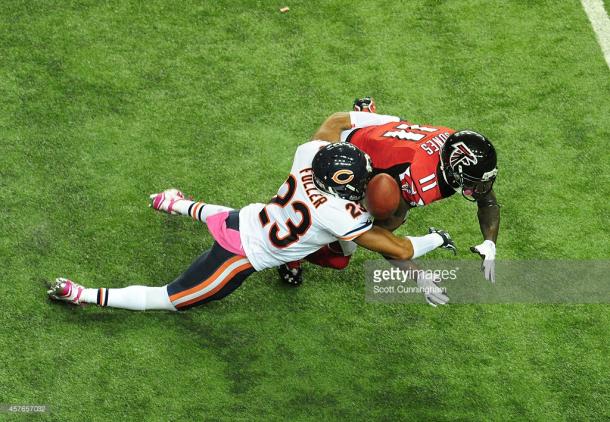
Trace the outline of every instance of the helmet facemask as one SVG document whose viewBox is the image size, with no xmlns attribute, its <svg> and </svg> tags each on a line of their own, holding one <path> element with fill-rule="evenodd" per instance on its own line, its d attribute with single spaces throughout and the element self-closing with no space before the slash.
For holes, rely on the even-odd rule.
<svg viewBox="0 0 610 422">
<path fill-rule="evenodd" d="M 341 199 L 357 202 L 363 199 L 366 193 L 366 186 L 370 178 L 366 180 L 362 180 L 358 185 L 350 184 L 346 184 L 340 187 L 333 187 L 325 184 L 318 178 L 314 176 L 313 181 L 318 190 Z"/>
<path fill-rule="evenodd" d="M 478 198 L 485 196 L 492 190 L 497 174 L 497 169 L 493 169 L 493 170 L 484 174 L 482 178 L 476 178 L 463 173 L 460 165 L 457 172 L 452 172 L 453 177 L 459 187 L 456 191 L 459 191 L 465 199 L 472 202 L 476 202 Z"/>
</svg>

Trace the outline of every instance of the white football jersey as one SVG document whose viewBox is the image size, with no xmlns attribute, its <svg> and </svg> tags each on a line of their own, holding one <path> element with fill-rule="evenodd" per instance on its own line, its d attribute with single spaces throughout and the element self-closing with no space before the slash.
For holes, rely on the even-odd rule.
<svg viewBox="0 0 610 422">
<path fill-rule="evenodd" d="M 352 240 L 372 228 L 372 217 L 357 203 L 332 196 L 318 191 L 313 181 L 312 160 L 317 152 L 329 142 L 312 141 L 297 147 L 290 175 L 277 194 L 268 204 L 251 204 L 241 209 L 239 227 L 242 244 L 247 257 L 255 269 L 259 271 L 303 258 L 324 246 L 337 240 Z"/>
</svg>

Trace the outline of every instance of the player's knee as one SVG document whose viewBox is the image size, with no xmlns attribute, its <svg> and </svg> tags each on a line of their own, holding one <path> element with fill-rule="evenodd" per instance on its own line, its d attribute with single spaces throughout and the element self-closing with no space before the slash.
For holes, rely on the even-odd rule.
<svg viewBox="0 0 610 422">
<path fill-rule="evenodd" d="M 309 262 L 322 267 L 334 269 L 341 270 L 347 267 L 352 256 L 346 256 L 342 254 L 332 252 L 327 246 L 314 253 L 305 258 Z"/>
<path fill-rule="evenodd" d="M 329 261 L 329 267 L 334 269 L 341 270 L 346 268 L 350 262 L 351 256 L 334 256 L 336 257 L 332 257 Z"/>
</svg>

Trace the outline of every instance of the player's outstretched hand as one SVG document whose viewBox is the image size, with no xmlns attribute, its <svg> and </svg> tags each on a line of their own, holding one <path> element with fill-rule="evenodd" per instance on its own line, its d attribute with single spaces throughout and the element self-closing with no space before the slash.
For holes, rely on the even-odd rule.
<svg viewBox="0 0 610 422">
<path fill-rule="evenodd" d="M 426 275 L 418 277 L 417 282 L 418 287 L 423 291 L 427 303 L 434 307 L 447 304 L 449 302 L 449 298 L 444 292 L 442 288 L 436 284 L 441 280 L 432 275 Z"/>
<path fill-rule="evenodd" d="M 376 105 L 372 97 L 365 97 L 361 98 L 355 98 L 353 105 L 353 110 L 356 111 L 376 113 Z"/>
<path fill-rule="evenodd" d="M 149 196 L 150 200 L 149 206 L 156 210 L 168 213 L 173 215 L 180 214 L 172 209 L 176 201 L 184 199 L 184 194 L 180 191 L 176 189 L 172 188 L 159 193 L 152 194 Z"/>
<path fill-rule="evenodd" d="M 484 242 L 478 245 L 474 246 L 470 248 L 471 252 L 479 254 L 483 260 L 481 267 L 481 270 L 484 274 L 485 279 L 493 283 L 495 282 L 495 260 L 496 250 L 495 243 L 490 240 L 485 240 Z"/>
</svg>

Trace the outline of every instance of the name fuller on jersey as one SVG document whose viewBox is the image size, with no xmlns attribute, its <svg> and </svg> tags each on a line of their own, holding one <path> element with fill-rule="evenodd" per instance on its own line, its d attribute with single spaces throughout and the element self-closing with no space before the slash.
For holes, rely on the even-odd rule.
<svg viewBox="0 0 610 422">
<path fill-rule="evenodd" d="M 321 204 L 327 202 L 328 198 L 319 192 L 313 181 L 313 168 L 306 168 L 300 171 L 301 175 L 301 179 L 306 194 L 308 198 L 316 210 Z"/>
</svg>

